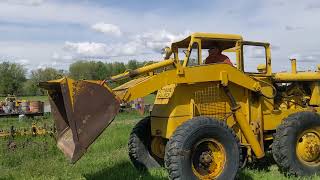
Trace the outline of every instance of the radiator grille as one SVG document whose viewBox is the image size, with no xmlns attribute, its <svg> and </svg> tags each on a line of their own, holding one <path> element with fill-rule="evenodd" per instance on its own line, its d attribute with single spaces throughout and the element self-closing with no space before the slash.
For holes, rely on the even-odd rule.
<svg viewBox="0 0 320 180">
<path fill-rule="evenodd" d="M 206 116 L 218 119 L 224 120 L 227 116 L 226 111 L 226 103 L 227 102 L 223 101 L 224 93 L 220 92 L 219 84 L 216 84 L 218 85 L 208 87 L 202 90 L 198 91 L 195 92 L 195 99 L 194 97 L 196 107 L 198 111 L 200 116 Z"/>
</svg>

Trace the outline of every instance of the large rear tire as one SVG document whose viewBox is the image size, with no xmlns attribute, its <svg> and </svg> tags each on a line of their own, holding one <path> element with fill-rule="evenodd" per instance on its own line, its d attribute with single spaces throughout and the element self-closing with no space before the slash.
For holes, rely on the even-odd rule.
<svg viewBox="0 0 320 180">
<path fill-rule="evenodd" d="M 278 165 L 281 172 L 292 175 L 301 176 L 313 175 L 320 172 L 320 115 L 316 113 L 312 112 L 300 112 L 291 115 L 283 121 L 281 125 L 277 128 L 272 147 L 273 156 L 275 160 Z"/>
<path fill-rule="evenodd" d="M 149 169 L 161 167 L 161 166 L 152 155 L 151 152 L 151 130 L 150 117 L 146 117 L 137 123 L 133 129 L 130 135 L 128 146 L 129 152 L 129 156 L 134 166 L 139 170 L 149 170 Z"/>
<path fill-rule="evenodd" d="M 196 117 L 180 125 L 174 133 L 167 144 L 165 154 L 165 165 L 169 174 L 169 178 L 174 180 L 197 179 L 233 179 L 235 178 L 240 167 L 241 157 L 241 150 L 239 141 L 233 130 L 229 128 L 224 122 L 206 117 Z"/>
</svg>

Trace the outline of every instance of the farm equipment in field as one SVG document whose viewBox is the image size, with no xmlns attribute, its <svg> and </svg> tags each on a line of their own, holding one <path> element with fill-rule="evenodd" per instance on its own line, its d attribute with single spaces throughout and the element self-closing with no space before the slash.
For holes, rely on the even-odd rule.
<svg viewBox="0 0 320 180">
<path fill-rule="evenodd" d="M 46 141 L 42 142 L 35 142 L 30 140 L 32 139 L 28 138 L 29 137 L 33 137 L 44 136 L 48 135 L 55 138 L 55 133 L 56 131 L 55 126 L 48 126 L 45 124 L 42 126 L 36 125 L 36 123 L 32 123 L 31 127 L 29 128 L 17 128 L 13 126 L 10 127 L 10 129 L 0 129 L 0 138 L 3 138 L 7 140 L 6 146 L 7 150 L 10 150 L 14 151 L 18 148 L 24 148 L 27 146 L 33 145 L 42 146 L 46 149 L 47 145 L 48 145 Z M 27 137 L 23 142 L 19 141 L 20 140 L 16 141 L 16 137 Z"/>
<path fill-rule="evenodd" d="M 50 127 L 45 124 L 42 126 L 38 126 L 34 123 L 33 123 L 30 128 L 18 128 L 18 129 L 13 126 L 10 127 L 10 129 L 0 129 L 0 138 L 4 138 L 20 136 L 32 136 L 45 135 L 49 134 L 49 135 L 53 136 L 55 132 L 55 127 Z"/>
<path fill-rule="evenodd" d="M 273 73 L 271 67 L 271 56 L 269 43 L 245 41 L 238 35 L 202 33 L 194 33 L 183 40 L 173 43 L 170 48 L 166 48 L 164 60 L 135 70 L 131 70 L 112 77 L 104 81 L 84 80 L 76 81 L 66 77 L 61 79 L 40 83 L 40 87 L 47 89 L 57 130 L 57 145 L 74 164 L 84 154 L 86 150 L 112 121 L 119 111 L 120 104 L 157 92 L 156 98 L 150 116 L 143 119 L 133 128 L 128 145 L 130 158 L 137 169 L 148 169 L 165 165 L 171 179 L 233 179 L 241 166 L 244 166 L 246 161 L 258 160 L 264 157 L 267 151 L 271 150 L 274 158 L 281 171 L 296 175 L 312 175 L 320 172 L 320 66 L 315 71 L 298 72 L 296 68 L 296 59 L 291 60 L 292 72 L 285 72 Z M 204 64 L 204 51 L 218 45 L 224 53 L 233 53 L 236 60 L 236 66 L 222 63 Z M 262 52 L 262 58 L 251 61 L 245 50 L 245 48 L 259 47 Z M 109 88 L 108 83 L 125 79 L 130 78 L 132 80 L 113 89 Z M 257 63 L 257 71 L 246 66 Z M 185 53 L 181 59 L 181 51 Z"/>
<path fill-rule="evenodd" d="M 36 116 L 43 116 L 44 112 L 44 103 L 40 101 L 34 101 L 20 100 L 15 97 L 16 96 L 8 95 L 5 99 L 4 101 L 0 101 L 0 117 L 11 117 L 16 116 L 23 115 L 31 117 Z"/>
</svg>

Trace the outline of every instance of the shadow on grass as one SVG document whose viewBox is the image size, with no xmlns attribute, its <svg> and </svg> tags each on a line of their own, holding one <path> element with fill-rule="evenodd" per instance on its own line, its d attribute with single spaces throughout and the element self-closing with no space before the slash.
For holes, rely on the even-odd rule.
<svg viewBox="0 0 320 180">
<path fill-rule="evenodd" d="M 101 170 L 93 173 L 85 174 L 84 173 L 84 177 L 89 180 L 100 180 L 98 179 L 105 180 L 105 179 L 112 180 L 120 180 L 118 179 L 125 180 L 137 179 L 156 180 L 164 180 L 168 178 L 163 177 L 159 177 L 153 176 L 148 172 L 140 172 L 136 170 L 130 162 L 122 162 L 122 163 L 115 165 L 111 167 L 104 168 Z"/>
<path fill-rule="evenodd" d="M 254 170 L 263 171 L 269 172 L 270 170 L 270 166 L 274 165 L 275 164 L 277 163 L 275 162 L 271 153 L 266 153 L 266 156 L 264 158 L 260 159 L 255 162 L 248 164 L 247 163 L 247 168 L 250 169 Z"/>
<path fill-rule="evenodd" d="M 136 170 L 130 162 L 123 162 L 110 167 L 108 167 L 104 168 L 99 171 L 91 173 L 85 174 L 84 175 L 85 178 L 89 180 L 103 179 L 114 180 L 140 179 L 147 180 L 163 180 L 168 178 L 160 175 L 159 176 L 153 175 L 147 172 L 142 173 Z M 270 165 L 271 167 L 275 163 L 272 157 L 272 154 L 271 156 L 267 154 L 268 155 L 264 158 L 254 163 L 251 163 L 246 166 L 246 169 L 267 172 L 271 171 L 270 170 Z M 252 174 L 248 173 L 248 171 L 243 169 L 239 172 L 239 173 L 236 179 L 241 180 L 253 180 L 254 178 Z"/>
<path fill-rule="evenodd" d="M 251 177 L 251 175 L 244 172 L 245 171 L 240 171 L 236 179 L 239 180 L 252 180 L 255 178 Z"/>
<path fill-rule="evenodd" d="M 245 168 L 245 169 L 252 170 L 260 171 L 265 172 L 270 172 L 270 167 L 275 164 L 276 164 L 273 158 L 271 153 L 267 153 L 265 157 L 259 160 L 254 161 L 256 162 L 248 163 Z M 242 169 L 239 174 L 237 179 L 246 180 L 251 180 L 255 178 L 251 177 L 253 176 L 249 174 L 243 169 Z"/>
</svg>

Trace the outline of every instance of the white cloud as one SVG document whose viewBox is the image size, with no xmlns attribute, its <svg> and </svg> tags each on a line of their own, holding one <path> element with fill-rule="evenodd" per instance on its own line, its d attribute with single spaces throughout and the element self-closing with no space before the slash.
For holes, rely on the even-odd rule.
<svg viewBox="0 0 320 180">
<path fill-rule="evenodd" d="M 108 49 L 106 45 L 107 44 L 102 43 L 88 42 L 80 42 L 76 43 L 67 41 L 64 46 L 64 50 L 76 53 L 76 54 L 86 56 L 105 56 Z"/>
<path fill-rule="evenodd" d="M 11 62 L 20 64 L 26 66 L 30 65 L 30 62 L 32 62 L 28 59 L 26 59 L 18 57 L 11 56 L 7 56 L 5 57 L 0 57 L 0 62 Z"/>
<path fill-rule="evenodd" d="M 316 52 L 315 53 L 311 53 L 307 54 L 303 53 L 296 53 L 289 56 L 289 59 L 297 59 L 297 61 L 299 61 L 303 63 L 320 63 L 320 53 Z"/>
<path fill-rule="evenodd" d="M 60 55 L 56 52 L 54 52 L 52 56 L 53 59 L 59 59 L 60 57 Z"/>
<path fill-rule="evenodd" d="M 139 42 L 135 41 L 132 41 L 122 44 L 121 43 L 116 45 L 112 48 L 115 53 L 114 56 L 116 56 L 137 55 L 143 53 L 145 51 L 145 47 Z"/>
<path fill-rule="evenodd" d="M 26 69 L 30 70 L 35 69 L 39 66 L 54 67 L 52 68 L 63 69 L 68 69 L 68 65 L 69 64 L 73 61 L 69 61 L 67 65 L 65 62 L 58 63 L 60 64 L 53 65 L 52 56 L 52 51 L 55 51 L 60 54 L 59 49 L 61 49 L 61 45 L 57 44 L 45 43 L 41 43 L 15 42 L 3 41 L 1 42 L 0 43 L 0 61 L 7 61 L 12 62 L 19 63 L 24 65 Z"/>
<path fill-rule="evenodd" d="M 58 62 L 70 62 L 75 58 L 71 55 L 63 55 L 62 53 L 62 55 L 56 52 L 55 51 L 52 55 L 52 59 Z"/>
<path fill-rule="evenodd" d="M 29 65 L 30 61 L 31 60 L 25 59 L 18 59 L 14 61 L 17 63 L 23 65 Z"/>
<path fill-rule="evenodd" d="M 126 20 L 128 16 L 129 16 L 127 12 L 105 7 L 91 6 L 80 1 L 76 3 L 59 2 L 49 1 L 41 4 L 42 0 L 9 0 L 10 2 L 9 4 L 7 0 L 3 1 L 0 0 L 0 17 L 4 19 L 10 19 L 10 21 L 29 22 L 33 23 L 38 21 L 43 22 L 49 22 L 72 23 L 79 24 L 87 26 L 94 22 L 107 21 L 111 23 L 118 20 L 123 19 L 123 22 L 129 23 L 132 20 Z M 135 16 L 130 16 L 133 18 Z M 39 1 L 39 3 L 36 2 Z M 35 5 L 38 4 L 38 6 Z"/>
<path fill-rule="evenodd" d="M 109 24 L 101 22 L 100 23 L 96 23 L 90 27 L 96 31 L 103 33 L 112 35 L 121 36 L 122 33 L 119 27 L 113 24 Z"/>
<path fill-rule="evenodd" d="M 90 57 L 97 58 L 106 58 L 114 56 L 121 56 L 134 55 L 142 52 L 140 50 L 141 47 L 139 43 L 133 42 L 123 43 L 119 43 L 108 45 L 104 43 L 90 42 L 70 42 L 66 41 L 63 48 L 64 49 L 66 53 L 70 53 L 77 57 L 78 58 L 86 58 Z M 53 55 L 57 58 L 56 54 Z M 68 55 L 71 56 L 73 55 Z"/>
<path fill-rule="evenodd" d="M 3 1 L 8 3 L 11 4 L 25 5 L 36 6 L 40 5 L 44 3 L 44 0 L 3 0 Z"/>
<path fill-rule="evenodd" d="M 135 37 L 135 41 L 142 45 L 146 48 L 150 49 L 156 52 L 160 52 L 163 47 L 168 46 L 173 42 L 180 40 L 181 40 L 189 35 L 190 35 L 190 31 L 186 31 L 183 33 L 176 34 L 169 32 L 165 30 L 159 30 L 161 31 L 156 31 L 146 32 L 142 34 L 140 34 Z"/>
<path fill-rule="evenodd" d="M 290 31 L 303 30 L 303 27 L 296 26 L 292 26 L 289 25 L 285 26 L 285 30 Z"/>
<path fill-rule="evenodd" d="M 124 56 L 131 56 L 145 54 L 152 52 L 155 53 L 159 53 L 162 48 L 169 45 L 173 42 L 181 39 L 187 36 L 187 32 L 183 34 L 174 34 L 169 32 L 165 30 L 159 31 L 153 31 L 140 34 L 133 37 L 128 37 L 129 40 L 127 42 L 107 44 L 103 43 L 91 42 L 68 42 L 70 41 L 65 42 L 63 49 L 67 52 L 74 54 L 79 57 L 101 57 Z M 53 58 L 57 59 L 58 58 L 62 58 L 57 54 L 53 54 Z"/>
</svg>

